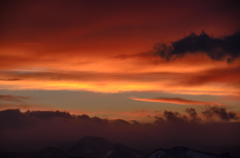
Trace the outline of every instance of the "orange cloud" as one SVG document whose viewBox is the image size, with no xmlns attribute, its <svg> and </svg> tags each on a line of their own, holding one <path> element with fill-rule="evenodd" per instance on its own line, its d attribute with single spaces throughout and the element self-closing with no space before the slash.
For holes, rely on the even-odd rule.
<svg viewBox="0 0 240 158">
<path fill-rule="evenodd" d="M 99 92 L 109 92 L 114 93 L 122 91 L 163 91 L 171 93 L 190 94 L 199 94 L 222 95 L 228 95 L 239 96 L 240 92 L 238 87 L 240 79 L 239 70 L 238 66 L 233 65 L 226 68 L 220 68 L 208 69 L 203 71 L 189 72 L 185 72 L 181 70 L 178 72 L 159 71 L 161 72 L 125 72 L 117 71 L 113 72 L 77 71 L 56 71 L 35 70 L 21 71 L 4 71 L 0 72 L 0 89 L 33 89 L 56 90 L 83 90 Z"/>
<path fill-rule="evenodd" d="M 88 2 L 73 2 L 65 3 L 59 2 L 57 7 L 54 3 L 44 2 L 25 2 L 15 5 L 11 3 L 4 5 L 3 13 L 0 20 L 5 24 L 0 26 L 1 33 L 0 46 L 0 89 L 11 89 L 78 90 L 84 90 L 102 92 L 139 91 L 167 91 L 171 93 L 226 95 L 240 95 L 239 86 L 240 77 L 239 72 L 239 60 L 230 65 L 223 62 L 213 62 L 205 56 L 200 54 L 192 55 L 186 54 L 183 59 L 173 61 L 169 63 L 163 61 L 149 52 L 157 41 L 164 43 L 181 39 L 192 31 L 198 34 L 203 30 L 208 34 L 212 33 L 217 38 L 223 35 L 230 35 L 235 32 L 239 8 L 234 8 L 225 12 L 219 12 L 219 8 L 232 4 L 227 4 L 207 2 L 196 3 L 182 2 L 177 6 L 184 6 L 185 10 L 174 7 L 171 3 L 155 1 L 150 3 L 135 1 L 127 1 L 123 4 L 117 1 L 111 2 L 107 5 L 100 3 L 95 6 Z M 211 14 L 215 9 L 219 14 Z M 212 10 L 206 9 L 211 6 Z M 112 8 L 116 8 L 113 13 Z"/>
<path fill-rule="evenodd" d="M 154 102 L 170 103 L 177 104 L 193 105 L 222 105 L 222 104 L 210 102 L 205 102 L 192 100 L 188 100 L 180 98 L 160 98 L 162 97 L 156 98 L 143 98 L 131 97 L 131 99 L 139 101 Z"/>
</svg>

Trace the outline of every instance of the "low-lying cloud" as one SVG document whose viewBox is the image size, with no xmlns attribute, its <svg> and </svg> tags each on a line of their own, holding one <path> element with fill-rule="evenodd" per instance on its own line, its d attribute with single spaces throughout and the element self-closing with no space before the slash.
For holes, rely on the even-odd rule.
<svg viewBox="0 0 240 158">
<path fill-rule="evenodd" d="M 12 109 L 0 111 L 0 151 L 18 151 L 31 149 L 35 149 L 52 144 L 48 142 L 74 141 L 88 135 L 104 137 L 113 142 L 121 142 L 125 144 L 139 149 L 152 150 L 159 147 L 170 147 L 178 145 L 192 146 L 190 147 L 198 148 L 198 143 L 213 145 L 224 145 L 222 144 L 236 145 L 240 142 L 240 138 L 239 134 L 240 130 L 237 114 L 233 112 L 229 112 L 224 108 L 215 106 L 213 107 L 208 107 L 203 113 L 206 118 L 201 118 L 193 107 L 186 109 L 186 114 L 182 114 L 178 112 L 170 111 L 166 111 L 154 117 L 155 121 L 152 123 L 142 123 L 134 120 L 132 121 L 128 121 L 121 119 L 113 119 L 113 120 L 97 117 L 91 117 L 85 114 L 83 115 L 72 115 L 68 112 L 56 111 L 30 111 L 22 112 L 17 109 Z M 208 115 L 216 115 L 216 121 L 210 121 L 214 118 Z"/>
<path fill-rule="evenodd" d="M 229 112 L 227 112 L 225 108 L 221 108 L 217 106 L 209 107 L 211 106 L 209 106 L 206 111 L 201 112 L 209 119 L 213 118 L 215 116 L 216 118 L 216 116 L 222 120 L 228 121 L 232 119 L 236 120 L 240 119 L 236 116 L 236 113 L 231 111 Z"/>
</svg>

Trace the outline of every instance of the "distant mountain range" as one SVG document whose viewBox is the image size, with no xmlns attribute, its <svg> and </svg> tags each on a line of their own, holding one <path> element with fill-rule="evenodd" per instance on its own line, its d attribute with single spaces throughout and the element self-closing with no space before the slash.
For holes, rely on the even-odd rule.
<svg viewBox="0 0 240 158">
<path fill-rule="evenodd" d="M 184 147 L 176 147 L 169 149 L 163 149 L 161 148 L 156 150 L 151 153 L 142 152 L 135 149 L 130 148 L 122 144 L 113 144 L 104 138 L 99 137 L 85 136 L 81 140 L 74 142 L 70 143 L 67 145 L 61 148 L 52 147 L 48 147 L 38 152 L 27 152 L 23 153 L 19 152 L 4 152 L 0 153 L 0 158 L 222 158 L 222 155 L 218 155 L 210 153 L 206 153 L 189 149 Z"/>
</svg>

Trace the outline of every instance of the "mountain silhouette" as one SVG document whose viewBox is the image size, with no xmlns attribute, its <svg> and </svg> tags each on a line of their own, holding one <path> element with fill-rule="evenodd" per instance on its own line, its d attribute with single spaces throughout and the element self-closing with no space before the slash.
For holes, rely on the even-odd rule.
<svg viewBox="0 0 240 158">
<path fill-rule="evenodd" d="M 73 156 L 90 157 L 105 157 L 109 155 L 113 150 L 114 152 L 114 145 L 105 139 L 106 138 L 99 137 L 85 136 L 80 140 L 75 143 L 67 152 L 70 153 L 68 154 Z"/>
<path fill-rule="evenodd" d="M 68 142 L 68 145 L 63 148 L 52 147 L 48 147 L 38 152 L 4 152 L 0 153 L 0 158 L 222 158 L 222 155 L 218 155 L 210 153 L 207 153 L 190 149 L 185 147 L 178 146 L 170 149 L 166 149 L 160 148 L 150 153 L 143 152 L 126 146 L 120 143 L 114 144 L 104 138 L 100 137 L 86 136 L 81 139 L 75 142 Z"/>
<path fill-rule="evenodd" d="M 192 150 L 188 148 L 178 146 L 170 149 L 163 149 L 161 148 L 154 151 L 145 157 L 146 158 L 222 158 L 222 155 L 218 155 L 210 153 L 207 153 L 199 151 Z"/>
<path fill-rule="evenodd" d="M 48 147 L 46 148 L 38 153 L 38 154 L 35 155 L 34 158 L 66 158 L 70 157 L 67 153 L 62 150 L 59 149 L 54 147 Z"/>
</svg>

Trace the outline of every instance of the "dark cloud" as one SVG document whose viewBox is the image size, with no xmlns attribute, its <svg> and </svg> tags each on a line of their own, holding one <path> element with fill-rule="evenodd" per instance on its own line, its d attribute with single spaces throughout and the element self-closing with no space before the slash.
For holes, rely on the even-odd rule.
<svg viewBox="0 0 240 158">
<path fill-rule="evenodd" d="M 1 100 L 4 101 L 9 101 L 20 102 L 22 100 L 27 99 L 31 99 L 29 97 L 21 96 L 6 95 L 0 95 L 0 102 Z"/>
<path fill-rule="evenodd" d="M 181 116 L 180 113 L 176 112 L 169 111 L 165 111 L 164 113 L 164 117 L 165 117 L 167 121 L 173 121 L 174 122 L 183 121 L 187 120 L 187 117 L 185 115 Z"/>
<path fill-rule="evenodd" d="M 68 118 L 72 118 L 73 117 L 70 113 L 66 112 L 54 111 L 29 111 L 29 109 L 26 113 L 27 115 L 41 119 L 48 119 L 56 117 Z"/>
<path fill-rule="evenodd" d="M 122 119 L 115 119 L 112 123 L 116 124 L 114 123 L 118 124 L 129 125 L 131 124 L 129 122 Z M 134 120 L 135 124 L 137 121 Z"/>
<path fill-rule="evenodd" d="M 35 120 L 27 115 L 22 113 L 21 113 L 19 109 L 10 109 L 6 110 L 0 111 L 0 133 L 3 130 L 10 128 L 11 129 L 19 129 L 29 127 L 34 125 L 35 124 Z"/>
<path fill-rule="evenodd" d="M 155 116 L 155 123 L 177 123 L 181 122 L 190 123 L 197 123 L 201 121 L 201 119 L 194 108 L 187 108 L 186 111 L 188 113 L 189 117 L 185 115 L 182 115 L 178 112 L 168 111 L 164 111 L 163 116 L 164 117 L 159 116 Z M 236 113 L 231 111 L 227 112 L 226 108 L 215 106 L 206 106 L 206 110 L 201 113 L 205 116 L 206 116 L 207 120 L 205 121 L 210 121 L 214 120 L 216 121 L 219 119 L 225 121 L 238 120 L 239 118 Z"/>
<path fill-rule="evenodd" d="M 198 116 L 196 110 L 193 108 L 187 108 L 186 111 L 190 116 L 193 122 L 199 122 L 201 120 Z"/>
<path fill-rule="evenodd" d="M 77 117 L 80 119 L 90 120 L 89 119 L 91 118 L 87 115 L 86 114 L 82 115 L 78 115 Z"/>
<path fill-rule="evenodd" d="M 67 112 L 55 111 L 30 111 L 22 112 L 18 109 L 13 109 L 0 111 L 0 151 L 19 151 L 29 149 L 37 149 L 44 146 L 50 142 L 68 141 L 77 140 L 86 135 L 98 136 L 106 138 L 113 142 L 120 142 L 133 147 L 152 150 L 159 147 L 171 147 L 177 145 L 194 145 L 186 142 L 193 141 L 201 143 L 214 145 L 225 144 L 235 145 L 239 143 L 240 139 L 239 133 L 240 129 L 239 122 L 228 122 L 232 116 L 232 112 L 226 112 L 229 119 L 223 122 L 218 122 L 200 123 L 196 121 L 198 117 L 195 109 L 191 108 L 186 110 L 190 116 L 183 115 L 178 112 L 166 111 L 161 115 L 155 117 L 156 121 L 153 123 L 141 123 L 134 120 L 129 122 L 121 119 L 112 120 L 96 117 L 90 117 L 86 114 L 82 115 L 72 115 Z M 219 117 L 224 118 L 227 116 L 221 115 L 216 115 Z M 200 147 L 196 145 L 195 147 Z"/>
<path fill-rule="evenodd" d="M 227 112 L 225 108 L 223 108 L 216 106 L 211 107 L 209 106 L 207 110 L 202 112 L 208 119 L 214 118 L 212 117 L 216 116 L 222 120 L 226 121 L 233 120 L 237 120 L 239 119 L 236 114 L 237 113 L 230 111 L 231 112 Z"/>
<path fill-rule="evenodd" d="M 236 57 L 237 59 L 240 55 L 240 44 L 239 46 L 240 38 L 240 32 L 237 32 L 231 35 L 223 37 L 224 38 L 215 38 L 210 36 L 203 31 L 200 35 L 198 35 L 192 32 L 190 35 L 183 38 L 177 41 L 171 42 L 171 44 L 169 45 L 165 43 L 160 43 L 155 45 L 154 50 L 155 54 L 168 61 L 183 57 L 188 53 L 193 54 L 199 53 L 203 53 L 209 56 L 212 60 L 216 60 L 218 61 L 227 59 L 227 62 L 233 62 Z"/>
<path fill-rule="evenodd" d="M 164 110 L 163 117 L 157 116 L 154 118 L 156 119 L 155 123 L 169 123 L 167 122 L 172 123 L 196 123 L 201 121 L 201 120 L 198 116 L 196 110 L 193 108 L 187 108 L 186 111 L 190 116 L 190 117 L 185 116 L 187 115 L 181 115 L 179 112 L 165 111 Z"/>
</svg>

